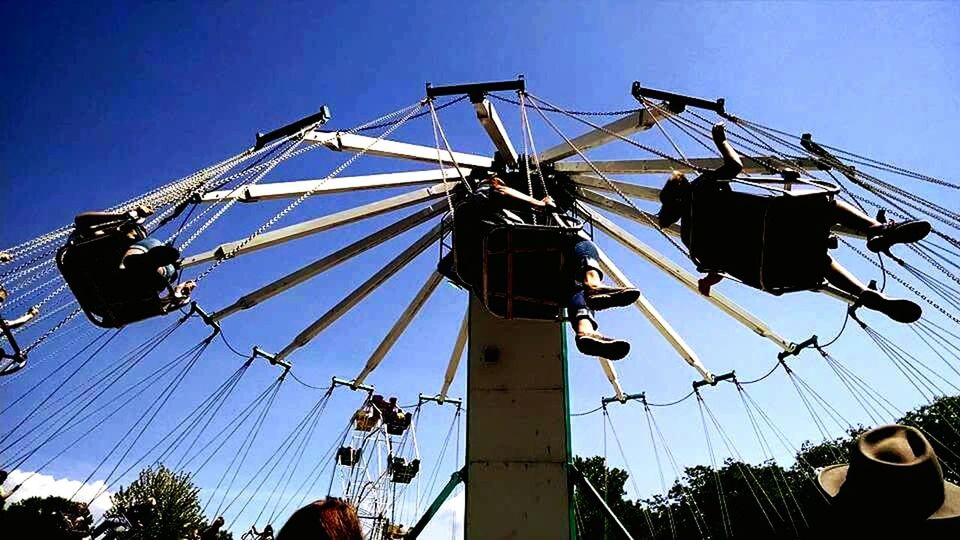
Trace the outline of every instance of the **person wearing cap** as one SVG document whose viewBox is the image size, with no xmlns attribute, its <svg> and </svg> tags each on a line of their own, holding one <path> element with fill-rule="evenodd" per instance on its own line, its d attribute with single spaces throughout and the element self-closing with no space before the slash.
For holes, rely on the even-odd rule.
<svg viewBox="0 0 960 540">
<path fill-rule="evenodd" d="M 817 484 L 830 503 L 829 518 L 820 524 L 818 538 L 858 538 L 884 538 L 960 539 L 960 486 L 945 481 L 940 463 L 930 443 L 921 431 L 910 426 L 889 425 L 870 430 L 862 434 L 851 447 L 849 463 L 829 466 L 818 471 Z"/>
<path fill-rule="evenodd" d="M 666 228 L 680 221 L 682 243 L 692 250 L 694 224 L 693 199 L 707 206 L 733 200 L 723 195 L 732 192 L 729 182 L 741 173 L 743 166 L 740 156 L 727 139 L 723 122 L 713 125 L 712 137 L 723 159 L 722 165 L 716 169 L 706 171 L 691 182 L 681 172 L 674 172 L 662 188 L 659 196 L 661 207 L 657 215 L 660 228 Z M 856 231 L 867 238 L 867 249 L 877 253 L 889 253 L 890 247 L 897 244 L 918 242 L 931 232 L 931 224 L 921 220 L 880 223 L 843 201 L 834 200 L 828 219 L 832 224 L 841 225 Z M 803 264 L 825 264 L 824 277 L 828 283 L 857 298 L 857 305 L 879 312 L 898 322 L 909 323 L 917 321 L 922 315 L 921 306 L 909 300 L 892 298 L 867 287 L 850 272 L 825 253 L 823 259 L 815 261 L 803 261 Z M 721 262 L 712 261 L 709 266 L 722 266 L 701 269 L 708 273 L 699 283 L 700 292 L 708 296 L 710 288 L 721 280 L 725 273 L 750 286 L 762 289 L 762 279 L 757 278 L 758 270 L 751 261 L 762 260 L 751 242 L 723 242 L 724 255 Z M 723 210 L 742 216 L 766 211 L 761 205 L 744 205 L 741 198 Z M 749 222 L 765 223 L 765 217 L 761 213 Z M 690 253 L 691 259 L 700 266 L 696 253 Z M 803 227 L 804 223 L 798 222 L 796 227 Z"/>
</svg>

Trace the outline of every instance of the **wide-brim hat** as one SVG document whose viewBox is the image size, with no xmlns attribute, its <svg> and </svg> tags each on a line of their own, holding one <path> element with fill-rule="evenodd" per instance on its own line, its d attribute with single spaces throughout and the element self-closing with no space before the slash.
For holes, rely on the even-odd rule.
<svg viewBox="0 0 960 540">
<path fill-rule="evenodd" d="M 839 510 L 854 512 L 861 511 L 876 515 L 890 515 L 906 521 L 945 520 L 960 520 L 960 487 L 944 480 L 941 467 L 932 447 L 922 432 L 912 427 L 900 425 L 891 425 L 873 429 L 861 435 L 851 449 L 849 464 L 840 464 L 823 468 L 818 474 L 819 486 Z"/>
</svg>

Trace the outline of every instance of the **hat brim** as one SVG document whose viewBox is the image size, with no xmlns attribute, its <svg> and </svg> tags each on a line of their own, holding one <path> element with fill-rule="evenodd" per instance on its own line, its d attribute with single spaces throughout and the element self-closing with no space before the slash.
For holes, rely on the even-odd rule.
<svg viewBox="0 0 960 540">
<path fill-rule="evenodd" d="M 847 464 L 831 465 L 819 471 L 817 478 L 818 484 L 825 494 L 831 498 L 835 498 L 846 479 L 849 467 Z M 960 518 L 960 486 L 944 481 L 945 500 L 940 508 L 926 519 L 935 520 L 956 519 Z"/>
</svg>

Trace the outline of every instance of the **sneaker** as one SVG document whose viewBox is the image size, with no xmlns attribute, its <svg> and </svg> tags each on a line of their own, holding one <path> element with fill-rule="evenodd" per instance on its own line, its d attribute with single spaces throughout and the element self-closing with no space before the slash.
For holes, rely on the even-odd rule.
<svg viewBox="0 0 960 540">
<path fill-rule="evenodd" d="M 867 247 L 870 251 L 878 253 L 887 251 L 892 245 L 903 243 L 910 243 L 918 241 L 927 236 L 931 230 L 931 226 L 929 222 L 918 220 L 911 220 L 902 222 L 888 222 L 872 229 L 870 232 L 876 234 L 867 240 Z"/>
<path fill-rule="evenodd" d="M 636 288 L 626 288 L 601 286 L 594 288 L 584 288 L 584 295 L 587 306 L 591 309 L 597 311 L 615 307 L 623 307 L 631 305 L 639 299 L 640 293 Z"/>
<path fill-rule="evenodd" d="M 860 294 L 858 301 L 859 304 L 868 309 L 880 312 L 886 315 L 893 320 L 903 323 L 913 323 L 920 319 L 922 315 L 922 308 L 917 304 L 909 300 L 903 299 L 893 299 L 885 296 L 877 291 L 869 289 Z"/>
<path fill-rule="evenodd" d="M 587 333 L 576 336 L 575 340 L 578 350 L 582 353 L 589 356 L 601 357 L 610 360 L 619 360 L 627 356 L 630 350 L 630 344 L 625 341 L 607 337 L 597 333 Z"/>
</svg>

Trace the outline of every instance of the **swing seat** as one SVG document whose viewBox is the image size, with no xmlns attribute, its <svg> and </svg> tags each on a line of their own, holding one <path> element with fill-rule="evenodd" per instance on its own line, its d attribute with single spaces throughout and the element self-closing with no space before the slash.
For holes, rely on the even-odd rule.
<svg viewBox="0 0 960 540">
<path fill-rule="evenodd" d="M 349 466 L 353 466 L 360 462 L 362 455 L 362 449 L 355 449 L 349 446 L 339 447 L 337 454 L 337 461 L 340 465 Z"/>
<path fill-rule="evenodd" d="M 66 244 L 59 249 L 56 256 L 57 266 L 87 317 L 96 325 L 103 328 L 119 328 L 131 323 L 166 314 L 180 306 L 161 298 L 160 293 L 166 285 L 158 275 L 155 281 L 122 269 L 120 263 L 124 255 L 131 245 L 146 238 L 146 231 L 132 215 L 118 214 L 115 220 L 100 219 L 96 224 L 80 226 L 81 218 L 77 220 L 78 225 Z"/>
<path fill-rule="evenodd" d="M 359 431 L 368 432 L 375 428 L 379 421 L 379 417 L 373 413 L 373 411 L 365 409 L 360 409 L 356 414 L 355 428 Z"/>
<path fill-rule="evenodd" d="M 391 481 L 395 483 L 405 484 L 409 484 L 419 471 L 420 467 L 420 459 L 414 459 L 407 463 L 406 459 L 399 457 L 389 457 L 389 468 L 391 475 Z"/>
<path fill-rule="evenodd" d="M 748 285 L 776 295 L 791 292 L 821 288 L 824 283 L 830 259 L 827 252 L 831 247 L 831 228 L 833 221 L 834 199 L 837 189 L 820 189 L 769 195 L 723 189 L 704 193 L 695 191 L 691 201 L 691 223 L 682 223 L 691 257 L 701 272 L 726 273 Z"/>
<path fill-rule="evenodd" d="M 405 413 L 402 418 L 397 415 L 393 415 L 389 418 L 385 419 L 386 430 L 389 435 L 394 435 L 398 436 L 403 434 L 409 427 L 411 422 L 411 417 L 409 413 Z"/>
</svg>

